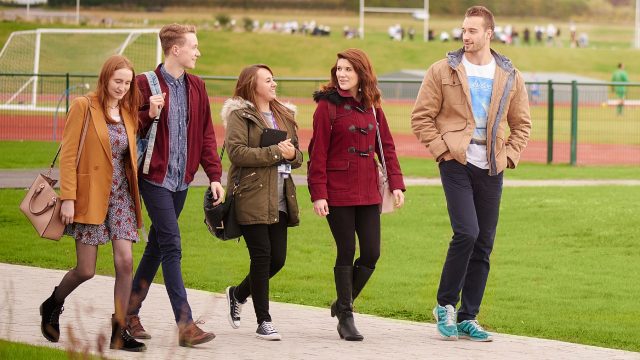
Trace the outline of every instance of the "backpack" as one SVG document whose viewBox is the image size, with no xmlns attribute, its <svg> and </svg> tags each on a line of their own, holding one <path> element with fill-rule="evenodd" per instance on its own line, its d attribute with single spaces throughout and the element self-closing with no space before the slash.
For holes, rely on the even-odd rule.
<svg viewBox="0 0 640 360">
<path fill-rule="evenodd" d="M 160 111 L 155 118 L 146 136 L 142 137 L 138 134 L 136 139 L 137 145 L 137 159 L 138 169 L 142 168 L 142 174 L 148 174 L 156 137 L 157 127 L 160 115 Z M 142 73 L 146 76 L 152 95 L 156 95 L 161 94 L 161 90 L 158 78 L 154 70 Z"/>
</svg>

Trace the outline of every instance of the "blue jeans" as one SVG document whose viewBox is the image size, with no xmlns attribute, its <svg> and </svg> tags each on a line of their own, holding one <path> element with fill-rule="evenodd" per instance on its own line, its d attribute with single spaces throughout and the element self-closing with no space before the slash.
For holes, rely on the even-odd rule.
<svg viewBox="0 0 640 360">
<path fill-rule="evenodd" d="M 128 314 L 138 314 L 140 309 L 158 269 L 161 264 L 166 288 L 174 314 L 177 323 L 192 323 L 192 315 L 183 281 L 181 270 L 181 239 L 178 224 L 178 219 L 184 205 L 188 190 L 175 192 L 140 180 L 140 191 L 152 223 L 149 232 L 149 238 L 144 253 L 136 271 L 133 282 Z"/>
<path fill-rule="evenodd" d="M 461 307 L 458 312 L 458 322 L 475 319 L 479 311 L 486 285 L 490 267 L 489 259 L 493 246 L 497 227 L 503 180 L 503 173 L 493 176 L 488 176 L 488 170 L 479 168 L 471 164 L 464 165 L 454 160 L 439 163 L 441 178 L 446 198 L 453 235 L 444 265 L 437 295 L 438 304 L 442 306 L 451 305 L 455 308 L 462 295 Z"/>
</svg>

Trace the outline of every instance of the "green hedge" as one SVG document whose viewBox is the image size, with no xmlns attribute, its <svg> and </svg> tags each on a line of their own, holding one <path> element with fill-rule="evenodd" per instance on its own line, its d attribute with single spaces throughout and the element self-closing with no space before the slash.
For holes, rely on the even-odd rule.
<svg viewBox="0 0 640 360">
<path fill-rule="evenodd" d="M 436 14 L 444 14 L 461 15 L 468 7 L 478 4 L 485 5 L 497 14 L 504 16 L 540 16 L 562 18 L 569 16 L 583 15 L 589 13 L 589 0 L 524 0 L 516 1 L 494 0 L 460 0 L 456 1 L 444 0 L 430 0 L 430 12 Z M 159 8 L 166 6 L 189 6 L 193 5 L 238 8 L 281 8 L 304 9 L 340 9 L 356 11 L 359 5 L 359 0 L 326 0 L 322 1 L 310 0 L 83 0 L 82 6 L 119 6 Z M 424 4 L 423 0 L 367 0 L 365 5 L 375 7 L 410 7 L 421 8 Z M 49 6 L 72 6 L 76 5 L 76 0 L 49 0 Z"/>
</svg>

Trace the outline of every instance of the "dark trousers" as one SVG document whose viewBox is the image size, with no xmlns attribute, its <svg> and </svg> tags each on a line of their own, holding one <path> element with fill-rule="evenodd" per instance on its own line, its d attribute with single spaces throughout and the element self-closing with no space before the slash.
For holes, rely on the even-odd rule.
<svg viewBox="0 0 640 360">
<path fill-rule="evenodd" d="M 335 266 L 353 266 L 356 249 L 355 237 L 357 233 L 360 249 L 360 257 L 355 261 L 355 265 L 362 265 L 373 270 L 380 256 L 380 214 L 378 205 L 367 205 L 365 206 L 330 206 L 327 218 L 328 223 L 337 246 L 337 254 Z"/>
<path fill-rule="evenodd" d="M 498 219 L 503 180 L 503 173 L 493 176 L 488 176 L 488 170 L 482 169 L 470 164 L 464 165 L 454 160 L 439 163 L 441 178 L 446 198 L 453 235 L 444 265 L 437 295 L 438 304 L 442 306 L 449 305 L 456 306 L 462 296 L 461 306 L 458 312 L 458 321 L 475 319 L 480 308 L 490 268 L 489 258 L 493 247 Z"/>
<path fill-rule="evenodd" d="M 149 230 L 148 242 L 134 277 L 128 314 L 138 314 L 146 295 L 160 265 L 162 266 L 165 285 L 175 317 L 176 323 L 188 323 L 192 321 L 192 315 L 183 281 L 181 270 L 181 241 L 178 220 L 186 199 L 187 191 L 173 192 L 166 189 L 140 180 L 140 192 L 142 196 L 148 213 L 152 223 Z"/>
<path fill-rule="evenodd" d="M 234 295 L 238 301 L 244 302 L 249 295 L 252 299 L 258 325 L 265 321 L 272 321 L 269 312 L 269 279 L 281 270 L 285 264 L 287 245 L 287 227 L 288 217 L 285 212 L 279 212 L 279 222 L 271 225 L 264 224 L 246 225 L 240 225 L 250 256 L 250 272 L 236 288 Z"/>
</svg>

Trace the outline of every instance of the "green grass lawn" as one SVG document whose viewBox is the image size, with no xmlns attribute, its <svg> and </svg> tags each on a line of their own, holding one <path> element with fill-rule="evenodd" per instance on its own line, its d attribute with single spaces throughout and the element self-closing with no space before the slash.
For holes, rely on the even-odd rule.
<svg viewBox="0 0 640 360">
<path fill-rule="evenodd" d="M 479 320 L 489 329 L 505 333 L 539 337 L 635 351 L 640 351 L 636 333 L 640 311 L 637 306 L 640 290 L 638 260 L 640 256 L 637 228 L 640 205 L 640 187 L 604 186 L 576 188 L 553 187 L 543 188 L 505 188 L 495 248 L 492 257 L 492 269 Z M 358 312 L 419 321 L 432 321 L 430 310 L 434 305 L 437 286 L 450 235 L 450 229 L 443 193 L 441 187 L 412 187 L 407 190 L 405 208 L 382 219 L 382 255 L 375 275 L 356 303 Z M 335 247 L 325 220 L 313 215 L 306 188 L 299 187 L 302 226 L 290 229 L 287 265 L 271 282 L 271 300 L 327 307 L 335 296 L 332 275 Z M 226 286 L 239 282 L 249 269 L 248 253 L 243 242 L 222 242 L 213 238 L 203 226 L 201 205 L 203 188 L 192 188 L 181 218 L 184 277 L 187 287 L 222 292 Z M 74 247 L 68 236 L 57 242 L 39 239 L 18 209 L 18 204 L 24 195 L 24 190 L 0 190 L 0 261 L 48 268 L 67 269 L 74 266 Z M 97 273 L 113 275 L 113 267 L 110 246 L 101 247 Z M 133 246 L 136 262 L 140 259 L 143 243 Z"/>
<path fill-rule="evenodd" d="M 516 170 L 506 170 L 506 176 L 510 179 L 540 180 L 549 179 L 640 179 L 640 172 L 639 167 L 627 166 L 584 166 L 552 165 L 529 163 L 521 163 Z M 0 141 L 0 152 L 3 156 L 0 160 L 0 169 L 42 169 L 43 171 L 47 169 L 57 149 L 58 144 L 53 142 L 25 141 Z M 401 157 L 400 161 L 403 174 L 409 177 L 424 177 L 428 178 L 439 177 L 437 165 L 431 158 L 423 158 Z M 306 165 L 293 171 L 298 174 L 306 174 Z M 226 155 L 223 159 L 223 169 L 228 169 L 230 164 Z M 304 158 L 308 160 L 308 154 L 304 153 Z"/>
<path fill-rule="evenodd" d="M 25 344 L 7 341 L 0 339 L 0 359 L 24 360 L 43 359 L 59 360 L 78 359 L 100 359 L 100 357 L 88 354 L 72 353 L 48 347 Z"/>
</svg>

